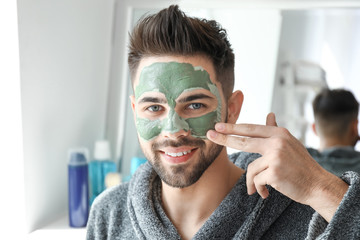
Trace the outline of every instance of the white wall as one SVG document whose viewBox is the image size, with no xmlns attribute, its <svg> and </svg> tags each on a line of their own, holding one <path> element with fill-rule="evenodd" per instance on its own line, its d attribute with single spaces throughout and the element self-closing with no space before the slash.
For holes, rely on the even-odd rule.
<svg viewBox="0 0 360 240">
<path fill-rule="evenodd" d="M 16 1 L 0 1 L 0 76 L 0 151 L 1 161 L 0 180 L 1 184 L 0 213 L 0 222 L 2 239 L 9 235 L 13 239 L 23 239 L 26 233 L 25 226 L 25 212 L 23 155 L 22 140 L 21 107 L 20 94 L 19 54 L 18 43 L 17 10 L 17 6 Z"/>
<path fill-rule="evenodd" d="M 217 10 L 214 15 L 216 18 L 228 32 L 230 42 L 234 50 L 235 56 L 235 83 L 234 90 L 241 90 L 244 94 L 244 101 L 238 122 L 239 123 L 265 124 L 266 117 L 271 109 L 272 92 L 274 81 L 281 24 L 281 18 L 280 11 L 276 9 L 240 9 L 232 10 L 229 9 L 225 10 Z"/>
<path fill-rule="evenodd" d="M 95 139 L 104 138 L 105 130 L 108 84 L 110 64 L 111 37 L 113 10 L 113 1 L 91 0 L 74 1 L 70 0 L 55 1 L 37 0 L 32 1 L 18 0 L 20 53 L 22 110 L 25 172 L 27 222 L 29 231 L 39 228 L 67 212 L 67 149 L 71 147 L 84 146 L 92 150 Z"/>
</svg>

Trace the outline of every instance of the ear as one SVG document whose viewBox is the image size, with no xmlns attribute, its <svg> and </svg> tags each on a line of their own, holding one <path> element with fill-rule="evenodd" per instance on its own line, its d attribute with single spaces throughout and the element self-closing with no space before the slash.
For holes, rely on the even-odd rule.
<svg viewBox="0 0 360 240">
<path fill-rule="evenodd" d="M 238 90 L 233 93 L 232 94 L 229 99 L 228 102 L 227 108 L 228 112 L 227 121 L 229 123 L 235 124 L 239 116 L 242 106 L 244 98 L 244 96 L 242 92 Z"/>
<path fill-rule="evenodd" d="M 312 123 L 312 129 L 315 135 L 318 136 L 316 129 L 316 124 L 314 123 Z"/>
<path fill-rule="evenodd" d="M 351 127 L 351 132 L 353 136 L 358 136 L 358 119 L 357 119 L 353 121 L 352 120 Z"/>
<path fill-rule="evenodd" d="M 132 96 L 129 96 L 131 103 L 131 105 L 133 113 L 134 120 L 136 120 L 135 104 L 136 103 L 134 95 L 130 95 Z"/>
</svg>

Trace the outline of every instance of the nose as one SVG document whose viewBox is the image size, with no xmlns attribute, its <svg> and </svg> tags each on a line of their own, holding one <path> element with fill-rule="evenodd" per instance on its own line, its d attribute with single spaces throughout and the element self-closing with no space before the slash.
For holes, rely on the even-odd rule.
<svg viewBox="0 0 360 240">
<path fill-rule="evenodd" d="M 176 138 L 188 136 L 190 131 L 188 123 L 182 118 L 172 109 L 171 109 L 168 114 L 168 118 L 164 120 L 164 124 L 162 128 L 162 135 L 167 138 L 172 138 L 176 139 Z"/>
</svg>

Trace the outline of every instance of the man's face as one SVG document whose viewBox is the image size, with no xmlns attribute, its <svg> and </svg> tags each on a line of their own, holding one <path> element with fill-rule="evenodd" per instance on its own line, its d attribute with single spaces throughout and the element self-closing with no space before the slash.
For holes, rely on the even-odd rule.
<svg viewBox="0 0 360 240">
<path fill-rule="evenodd" d="M 222 111 L 225 107 L 220 86 L 215 85 L 215 72 L 211 62 L 204 57 L 151 57 L 141 60 L 134 82 L 134 88 L 135 96 L 131 96 L 140 145 L 145 155 L 162 180 L 169 185 L 175 187 L 188 187 L 197 181 L 212 162 L 217 158 L 223 147 L 206 140 L 206 132 L 210 129 L 214 129 L 215 123 L 222 120 Z"/>
</svg>

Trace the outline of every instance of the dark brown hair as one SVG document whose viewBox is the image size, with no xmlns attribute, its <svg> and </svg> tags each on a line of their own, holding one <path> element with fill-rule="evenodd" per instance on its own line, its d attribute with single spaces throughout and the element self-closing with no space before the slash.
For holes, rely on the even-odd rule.
<svg viewBox="0 0 360 240">
<path fill-rule="evenodd" d="M 312 103 L 315 120 L 320 130 L 324 136 L 331 137 L 340 137 L 344 135 L 349 127 L 351 122 L 357 119 L 359 110 L 359 103 L 351 92 L 343 89 L 336 89 L 334 90 L 324 89 L 316 96 Z"/>
<path fill-rule="evenodd" d="M 225 30 L 214 20 L 208 20 L 189 17 L 182 12 L 177 5 L 173 5 L 160 11 L 159 13 L 142 18 L 135 27 L 130 35 L 130 39 L 128 61 L 132 80 L 134 79 L 136 71 L 142 58 L 150 56 L 162 56 L 167 55 L 174 56 L 178 55 L 183 56 L 187 56 L 202 55 L 207 57 L 212 61 L 216 74 L 217 81 L 221 83 L 222 89 L 226 98 L 230 96 L 233 90 L 234 82 L 234 55 Z"/>
</svg>

